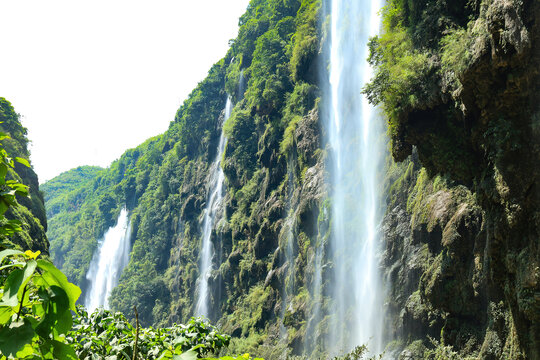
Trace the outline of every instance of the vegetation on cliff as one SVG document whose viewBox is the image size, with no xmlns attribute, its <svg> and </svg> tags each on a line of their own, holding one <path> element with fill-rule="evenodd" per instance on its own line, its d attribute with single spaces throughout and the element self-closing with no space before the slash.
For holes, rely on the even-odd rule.
<svg viewBox="0 0 540 360">
<path fill-rule="evenodd" d="M 323 135 L 319 122 L 319 71 L 325 49 L 327 20 L 321 17 L 321 0 L 253 0 L 239 22 L 239 33 L 225 57 L 213 66 L 206 77 L 189 96 L 166 132 L 127 152 L 106 169 L 81 168 L 61 175 L 45 185 L 52 255 L 56 264 L 85 291 L 85 275 L 98 240 L 115 220 L 121 208 L 127 205 L 133 225 L 132 258 L 111 298 L 111 305 L 132 320 L 132 306 L 137 305 L 142 325 L 166 325 L 187 320 L 192 315 L 199 269 L 202 212 L 206 206 L 208 169 L 216 153 L 227 95 L 236 103 L 230 119 L 223 125 L 228 142 L 221 162 L 226 178 L 225 217 L 214 227 L 212 237 L 216 253 L 210 278 L 212 318 L 233 336 L 231 347 L 274 357 L 288 352 L 321 351 L 312 347 L 314 334 L 324 337 L 325 317 L 314 320 L 316 307 L 312 292 L 316 244 L 325 244 L 331 225 L 325 182 Z M 383 33 L 372 40 L 370 62 L 376 68 L 375 77 L 365 90 L 371 101 L 381 106 L 389 122 L 393 159 L 386 162 L 387 211 L 383 227 L 386 240 L 383 261 L 389 279 L 388 334 L 400 358 L 533 358 L 539 357 L 539 213 L 539 77 L 538 50 L 540 7 L 535 1 L 477 0 L 389 0 L 383 12 Z M 287 236 L 294 236 L 293 259 L 285 255 Z M 327 286 L 329 268 L 323 267 L 322 286 Z M 294 287 L 286 305 L 283 288 Z M 321 308 L 329 305 L 322 297 Z"/>
<path fill-rule="evenodd" d="M 538 49 L 540 30 L 536 21 L 540 8 L 535 1 L 410 1 L 392 0 L 384 10 L 384 34 L 372 40 L 370 61 L 376 68 L 376 76 L 366 91 L 371 100 L 382 105 L 389 119 L 393 157 L 402 162 L 412 153 L 415 159 L 396 181 L 393 192 L 403 200 L 392 208 L 387 220 L 395 225 L 410 223 L 411 228 L 406 231 L 389 230 L 389 249 L 396 246 L 386 260 L 404 257 L 395 275 L 396 309 L 408 309 L 400 318 L 406 334 L 418 332 L 415 338 L 424 338 L 425 333 L 441 334 L 443 343 L 454 346 L 462 355 L 474 354 L 483 359 L 516 358 L 539 358 L 539 297 L 540 275 L 538 271 L 538 240 L 540 232 L 537 218 L 539 163 L 537 120 L 539 94 Z M 413 338 L 397 336 L 421 353 Z M 402 278 L 409 270 L 414 280 Z M 418 171 L 420 162 L 426 169 Z M 420 258 L 429 266 L 418 263 Z M 418 240 L 428 248 L 418 246 Z"/>
<path fill-rule="evenodd" d="M 0 359 L 93 359 L 97 358 L 112 359 L 164 359 L 191 360 L 215 353 L 229 344 L 230 337 L 221 333 L 214 327 L 198 319 L 192 319 L 185 325 L 174 324 L 171 328 L 140 328 L 137 317 L 133 327 L 121 313 L 111 313 L 100 308 L 89 317 L 84 308 L 75 306 L 81 292 L 80 288 L 70 282 L 49 260 L 39 259 L 41 252 L 28 250 L 23 252 L 3 243 L 10 248 L 0 250 Z M 9 171 L 14 169 L 16 163 L 1 146 L 0 148 L 0 237 L 9 239 L 23 230 L 19 220 L 6 220 L 5 213 L 12 208 L 20 206 L 15 199 L 16 196 L 29 197 L 28 187 L 16 180 L 6 180 Z M 224 356 L 220 360 L 252 359 L 247 353 L 239 357 Z M 26 159 L 16 158 L 17 162 L 30 166 Z M 7 135 L 0 132 L 0 138 L 6 139 Z"/>
<path fill-rule="evenodd" d="M 63 174 L 45 185 L 52 255 L 56 264 L 85 292 L 86 284 L 85 275 L 98 240 L 115 220 L 122 206 L 127 205 L 133 226 L 131 259 L 110 299 L 111 306 L 131 317 L 133 304 L 139 309 L 141 324 L 165 325 L 190 318 L 193 308 L 195 283 L 199 276 L 200 218 L 206 199 L 206 178 L 211 161 L 214 157 L 221 129 L 222 113 L 228 93 L 236 104 L 231 117 L 224 126 L 227 144 L 222 164 L 226 177 L 226 217 L 214 230 L 213 241 L 220 237 L 222 246 L 211 277 L 213 320 L 221 319 L 225 329 L 238 335 L 253 336 L 263 342 L 270 332 L 264 328 L 276 323 L 268 320 L 280 312 L 274 308 L 280 296 L 280 291 L 263 284 L 270 269 L 282 266 L 279 253 L 273 254 L 278 247 L 287 201 L 291 183 L 298 190 L 307 180 L 314 181 L 314 173 L 308 171 L 318 160 L 318 147 L 316 103 L 317 55 L 319 51 L 319 1 L 263 1 L 253 0 L 239 22 L 239 33 L 226 56 L 212 67 L 207 76 L 196 88 L 178 111 L 166 132 L 125 153 L 106 170 L 81 169 Z M 306 219 L 306 230 L 297 230 L 304 243 L 301 249 L 303 261 L 295 266 L 305 266 L 311 245 L 318 204 L 312 200 L 302 203 L 301 216 Z M 303 331 L 299 331 L 290 338 L 300 349 Z M 235 310 L 246 301 L 253 310 L 246 314 Z M 287 158 L 295 161 L 288 176 Z M 298 290 L 299 299 L 306 296 L 304 288 Z M 298 306 L 305 306 L 305 302 L 299 301 Z"/>
<path fill-rule="evenodd" d="M 9 101 L 4 98 L 0 97 L 0 129 L 5 161 L 12 162 L 13 166 L 7 166 L 4 173 L 0 173 L 9 181 L 17 181 L 28 187 L 29 196 L 17 196 L 12 205 L 18 204 L 18 206 L 12 206 L 6 213 L 6 220 L 17 221 L 22 231 L 11 233 L 9 238 L 3 237 L 0 244 L 0 249 L 14 246 L 20 249 L 27 249 L 38 250 L 47 254 L 49 250 L 49 244 L 46 237 L 47 223 L 43 196 L 40 190 L 37 176 L 30 166 L 30 154 L 28 148 L 27 130 L 20 122 L 19 116 Z"/>
</svg>

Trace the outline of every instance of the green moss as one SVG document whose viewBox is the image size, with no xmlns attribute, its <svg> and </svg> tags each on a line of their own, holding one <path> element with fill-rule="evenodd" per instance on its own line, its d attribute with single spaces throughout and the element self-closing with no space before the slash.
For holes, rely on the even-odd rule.
<svg viewBox="0 0 540 360">
<path fill-rule="evenodd" d="M 386 27 L 382 36 L 373 38 L 370 43 L 371 54 L 369 59 L 371 64 L 376 66 L 376 72 L 372 82 L 367 85 L 364 90 L 370 101 L 375 104 L 381 103 L 389 122 L 389 132 L 392 137 L 398 136 L 400 124 L 400 114 L 407 111 L 417 105 L 429 96 L 428 83 L 435 70 L 434 65 L 429 59 L 429 53 L 414 48 L 406 29 L 398 26 L 392 28 Z M 390 11 L 389 7 L 384 11 Z"/>
<path fill-rule="evenodd" d="M 433 348 L 426 349 L 424 353 L 424 359 L 435 360 L 473 360 L 477 359 L 477 355 L 464 355 L 454 350 L 452 346 L 445 344 L 434 339 L 431 339 L 432 344 Z"/>
<path fill-rule="evenodd" d="M 271 295 L 269 287 L 265 289 L 262 285 L 257 285 L 249 289 L 248 293 L 239 299 L 237 309 L 230 314 L 227 318 L 226 324 L 223 329 L 227 329 L 233 332 L 235 328 L 240 327 L 242 331 L 242 336 L 246 337 L 248 334 L 255 333 L 254 329 L 263 316 L 263 309 L 267 301 Z"/>
<path fill-rule="evenodd" d="M 294 145 L 295 139 L 295 133 L 297 125 L 302 119 L 300 116 L 295 116 L 289 123 L 284 133 L 283 139 L 280 144 L 280 154 L 287 155 Z"/>
<path fill-rule="evenodd" d="M 319 39 L 318 28 L 321 0 L 304 0 L 299 11 L 298 20 L 299 26 L 293 38 L 293 48 L 290 63 L 291 73 L 294 81 L 298 81 L 313 75 L 313 71 L 309 72 L 318 53 L 319 49 Z"/>
</svg>

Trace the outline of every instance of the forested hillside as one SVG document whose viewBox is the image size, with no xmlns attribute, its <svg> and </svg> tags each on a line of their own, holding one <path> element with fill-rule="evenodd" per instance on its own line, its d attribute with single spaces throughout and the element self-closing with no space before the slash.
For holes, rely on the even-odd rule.
<svg viewBox="0 0 540 360">
<path fill-rule="evenodd" d="M 222 126 L 227 141 L 220 163 L 225 176 L 222 215 L 212 227 L 213 267 L 208 278 L 210 319 L 233 337 L 231 347 L 273 359 L 287 353 L 326 356 L 332 300 L 329 291 L 335 266 L 329 241 L 335 221 L 332 217 L 328 133 L 321 120 L 325 113 L 322 89 L 329 84 L 330 2 L 318 0 L 253 0 L 239 22 L 239 32 L 226 55 L 214 65 L 177 112 L 167 131 L 124 153 L 106 169 L 82 167 L 67 172 L 44 184 L 52 256 L 56 265 L 85 292 L 88 286 L 86 276 L 99 240 L 126 206 L 132 225 L 130 260 L 110 298 L 110 306 L 132 319 L 134 304 L 139 310 L 141 324 L 163 326 L 186 321 L 194 313 L 201 274 L 201 248 L 205 210 L 210 200 L 212 164 L 216 157 Z M 540 7 L 535 1 L 500 1 L 389 0 L 382 12 L 382 34 L 370 40 L 370 61 L 376 72 L 364 90 L 371 102 L 379 105 L 383 114 L 379 120 L 388 124 L 390 153 L 381 169 L 384 219 L 380 225 L 382 255 L 377 260 L 384 277 L 384 333 L 389 357 L 404 359 L 536 359 L 540 357 L 539 220 L 539 68 Z M 228 96 L 235 106 L 227 120 L 225 106 Z"/>
<path fill-rule="evenodd" d="M 76 283 L 85 289 L 85 275 L 98 240 L 106 228 L 114 223 L 121 208 L 126 204 L 133 226 L 131 260 L 111 298 L 112 307 L 132 316 L 132 305 L 137 305 L 143 324 L 165 324 L 187 319 L 192 315 L 195 285 L 198 275 L 198 256 L 201 232 L 199 222 L 206 198 L 208 169 L 216 151 L 220 130 L 220 120 L 229 93 L 235 105 L 232 115 L 225 125 L 227 148 L 222 164 L 227 178 L 226 212 L 228 221 L 216 229 L 215 237 L 223 237 L 222 255 L 212 276 L 216 312 L 211 320 L 230 318 L 224 325 L 224 331 L 255 336 L 264 329 L 263 321 L 271 319 L 278 310 L 273 309 L 279 292 L 263 284 L 274 258 L 278 268 L 279 254 L 274 254 L 283 223 L 291 185 L 300 192 L 302 186 L 311 185 L 311 195 L 303 198 L 300 213 L 305 220 L 306 230 L 299 230 L 305 243 L 301 249 L 305 258 L 309 250 L 308 233 L 313 236 L 320 189 L 315 180 L 321 181 L 322 166 L 316 167 L 319 146 L 316 108 L 317 88 L 314 83 L 317 78 L 316 56 L 319 50 L 318 21 L 319 2 L 275 1 L 254 1 L 241 19 L 239 34 L 225 58 L 212 67 L 207 78 L 200 83 L 177 113 L 167 132 L 127 152 L 103 172 L 70 171 L 44 185 L 50 225 L 49 235 L 55 263 Z M 289 174 L 291 181 L 287 180 L 287 159 L 298 159 Z M 77 187 L 68 185 L 75 178 Z"/>
<path fill-rule="evenodd" d="M 47 228 L 47 221 L 43 196 L 40 190 L 37 175 L 29 165 L 30 161 L 30 154 L 28 147 L 27 129 L 20 122 L 19 116 L 9 101 L 4 98 L 0 97 L 0 131 L 7 136 L 0 141 L 11 160 L 15 158 L 14 168 L 8 167 L 7 180 L 16 180 L 28 187 L 29 197 L 17 196 L 16 201 L 20 206 L 13 206 L 6 212 L 6 220 L 16 220 L 20 222 L 21 231 L 2 238 L 0 247 L 5 248 L 14 246 L 21 249 L 39 250 L 47 255 L 49 248 L 46 234 Z M 23 159 L 18 162 L 16 158 Z"/>
</svg>

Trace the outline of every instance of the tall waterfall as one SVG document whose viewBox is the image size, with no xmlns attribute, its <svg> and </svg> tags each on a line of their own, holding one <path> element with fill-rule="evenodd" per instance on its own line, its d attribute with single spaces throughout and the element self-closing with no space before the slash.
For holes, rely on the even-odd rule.
<svg viewBox="0 0 540 360">
<path fill-rule="evenodd" d="M 210 168 L 210 175 L 208 196 L 203 220 L 202 231 L 203 235 L 200 256 L 200 276 L 197 285 L 197 298 L 195 310 L 195 315 L 200 316 L 209 317 L 209 287 L 208 280 L 211 274 L 212 268 L 212 259 L 214 255 L 214 251 L 211 240 L 212 230 L 216 221 L 219 221 L 220 210 L 223 198 L 223 193 L 224 173 L 221 167 L 221 160 L 225 147 L 226 139 L 222 128 L 216 157 Z M 229 118 L 232 110 L 232 101 L 228 96 L 225 107 L 225 113 L 223 123 Z"/>
<path fill-rule="evenodd" d="M 283 322 L 287 309 L 292 305 L 291 301 L 294 296 L 295 288 L 295 278 L 296 274 L 295 265 L 295 243 L 296 239 L 295 235 L 296 217 L 292 204 L 295 181 L 295 170 L 297 166 L 297 158 L 296 153 L 290 152 L 287 164 L 288 171 L 287 172 L 287 204 L 286 208 L 287 216 L 280 235 L 280 244 L 279 246 L 283 248 L 284 258 L 283 260 L 286 265 L 286 270 L 283 276 L 284 278 L 281 293 L 282 301 L 280 319 L 281 321 L 280 330 L 282 338 L 286 338 L 287 334 L 287 330 Z"/>
<path fill-rule="evenodd" d="M 124 206 L 120 213 L 115 226 L 109 228 L 99 242 L 97 251 L 94 254 L 86 277 L 90 282 L 89 290 L 85 298 L 85 305 L 89 312 L 90 312 L 101 306 L 108 308 L 108 298 L 112 290 L 118 283 L 121 274 L 123 270 L 128 263 L 130 250 L 131 225 L 128 216 L 128 212 Z"/>
<path fill-rule="evenodd" d="M 362 1 L 354 0 L 331 0 L 329 85 L 325 95 L 326 100 L 324 122 L 328 133 L 330 182 L 331 182 L 332 218 L 328 258 L 334 268 L 328 291 L 332 300 L 328 309 L 330 318 L 327 340 L 327 349 L 334 354 L 348 351 L 356 345 L 367 344 L 371 351 L 378 352 L 382 346 L 382 317 L 381 276 L 378 271 L 377 260 L 379 238 L 378 229 L 382 215 L 380 210 L 381 204 L 380 183 L 378 173 L 384 152 L 381 142 L 383 127 L 375 109 L 369 104 L 367 98 L 361 94 L 362 88 L 371 78 L 372 70 L 367 62 L 369 37 L 377 34 L 380 22 L 378 14 L 383 0 Z"/>
</svg>

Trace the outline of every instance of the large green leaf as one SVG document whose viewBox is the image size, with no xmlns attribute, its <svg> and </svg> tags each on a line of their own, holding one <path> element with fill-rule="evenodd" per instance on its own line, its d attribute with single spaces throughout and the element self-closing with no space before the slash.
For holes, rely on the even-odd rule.
<svg viewBox="0 0 540 360">
<path fill-rule="evenodd" d="M 24 346 L 17 352 L 16 357 L 18 359 L 43 359 L 38 353 L 38 348 L 31 345 L 33 344 L 29 343 Z"/>
<path fill-rule="evenodd" d="M 45 290 L 41 288 L 38 292 L 39 297 L 44 300 L 44 306 L 46 309 L 45 315 L 36 328 L 37 333 L 44 338 L 48 338 L 49 334 L 53 334 L 55 338 L 61 334 L 65 334 L 72 328 L 72 317 L 69 308 L 69 300 L 65 291 L 61 288 L 55 285 L 53 285 Z"/>
<path fill-rule="evenodd" d="M 31 167 L 29 161 L 25 159 L 20 157 L 15 157 L 15 160 L 20 163 L 30 168 Z"/>
<path fill-rule="evenodd" d="M 77 312 L 75 304 L 81 293 L 80 288 L 73 284 L 68 281 L 66 276 L 51 263 L 48 261 L 40 259 L 41 260 L 37 260 L 37 266 L 43 270 L 42 278 L 48 286 L 56 285 L 63 289 L 68 297 L 69 301 L 69 307 L 72 311 Z"/>
<path fill-rule="evenodd" d="M 22 251 L 11 249 L 7 249 L 0 252 L 0 265 L 6 256 L 17 255 L 22 255 L 23 253 Z"/>
<path fill-rule="evenodd" d="M 0 302 L 0 306 L 10 306 L 12 307 L 17 305 L 21 299 L 24 288 L 32 276 L 35 270 L 37 264 L 35 260 L 30 260 L 23 269 L 17 269 L 12 271 L 8 277 L 4 286 L 4 292 L 2 298 Z"/>
<path fill-rule="evenodd" d="M 62 342 L 55 340 L 48 339 L 40 345 L 40 349 L 46 359 L 61 359 L 72 360 L 78 359 L 74 349 L 68 345 Z"/>
<path fill-rule="evenodd" d="M 5 326 L 0 329 L 0 353 L 7 357 L 11 356 L 15 357 L 16 353 L 21 349 L 27 344 L 31 342 L 34 335 L 34 330 L 30 322 L 26 319 L 23 320 L 16 323 L 13 323 L 9 326 Z"/>
<path fill-rule="evenodd" d="M 22 262 L 16 262 L 11 264 L 0 266 L 0 270 L 3 270 L 12 267 L 20 267 L 20 268 L 24 267 L 26 263 Z"/>
<path fill-rule="evenodd" d="M 0 325 L 6 324 L 9 320 L 14 312 L 13 313 L 12 307 L 7 306 L 5 307 L 0 307 Z"/>
<path fill-rule="evenodd" d="M 175 355 L 173 356 L 173 360 L 196 360 L 197 358 L 197 352 L 192 349 L 190 349 L 190 350 L 179 355 Z"/>
<path fill-rule="evenodd" d="M 35 260 L 31 260 L 29 261 L 28 261 L 23 270 L 23 280 L 18 292 L 18 299 L 21 300 L 23 291 L 24 291 L 24 288 L 34 273 L 35 269 L 36 269 L 37 263 Z"/>
<path fill-rule="evenodd" d="M 0 302 L 0 306 L 9 306 L 13 307 L 18 305 L 18 299 L 17 295 L 20 288 L 23 282 L 24 276 L 24 271 L 21 269 L 14 269 L 9 275 L 5 283 L 4 287 L 4 291 Z"/>
<path fill-rule="evenodd" d="M 68 345 L 59 341 L 54 340 L 50 340 L 53 346 L 53 354 L 55 357 L 55 359 L 70 360 L 78 360 L 75 350 Z"/>
</svg>

